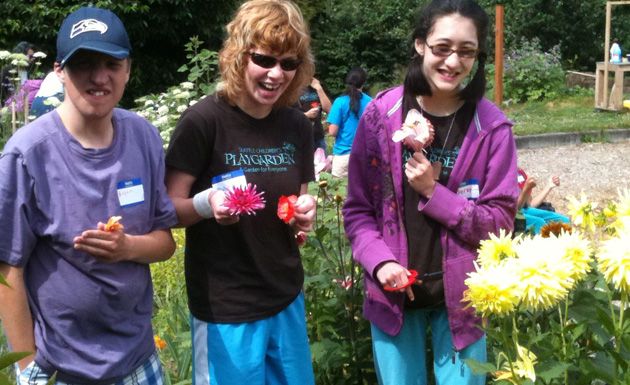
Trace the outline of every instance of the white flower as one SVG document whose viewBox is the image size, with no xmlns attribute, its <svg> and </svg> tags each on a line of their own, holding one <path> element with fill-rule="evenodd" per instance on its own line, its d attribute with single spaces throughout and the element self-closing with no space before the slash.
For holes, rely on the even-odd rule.
<svg viewBox="0 0 630 385">
<path fill-rule="evenodd" d="M 10 56 L 10 52 L 6 51 L 0 51 L 0 60 L 4 60 L 8 58 Z"/>
<path fill-rule="evenodd" d="M 177 99 L 185 99 L 190 97 L 190 93 L 187 91 L 183 91 L 185 92 L 181 92 L 174 96 L 176 100 Z"/>
<path fill-rule="evenodd" d="M 161 126 L 167 123 L 168 123 L 168 117 L 164 116 L 160 117 L 154 122 L 155 127 L 156 126 Z"/>
<path fill-rule="evenodd" d="M 173 95 L 177 95 L 181 93 L 182 91 L 179 89 L 176 88 L 171 91 L 171 92 Z"/>
<path fill-rule="evenodd" d="M 198 101 L 197 100 L 193 100 L 189 102 L 189 106 L 191 106 L 195 105 Z"/>
<path fill-rule="evenodd" d="M 42 59 L 47 57 L 47 55 L 45 53 L 41 52 L 37 51 L 39 52 L 34 53 L 33 56 L 35 58 L 40 58 Z"/>
<path fill-rule="evenodd" d="M 19 59 L 13 59 L 11 63 L 14 66 L 19 67 L 23 67 L 28 66 L 28 62 L 27 60 Z"/>
<path fill-rule="evenodd" d="M 51 105 L 55 107 L 59 106 L 61 103 L 61 102 L 57 97 L 53 96 L 49 97 L 43 102 L 46 105 Z"/>
<path fill-rule="evenodd" d="M 185 89 L 192 89 L 194 88 L 194 84 L 191 82 L 183 82 L 182 84 L 181 82 L 181 87 Z"/>
<path fill-rule="evenodd" d="M 182 113 L 187 109 L 187 106 L 183 105 L 181 105 L 177 107 L 177 112 L 181 114 Z"/>
<path fill-rule="evenodd" d="M 150 100 L 146 100 L 144 103 L 144 106 L 152 106 L 154 105 L 154 101 Z"/>
<path fill-rule="evenodd" d="M 159 115 L 166 115 L 168 112 L 168 107 L 164 105 L 163 105 L 159 107 L 157 111 Z"/>
<path fill-rule="evenodd" d="M 8 107 L 4 107 L 0 110 L 0 114 L 3 115 L 5 115 L 9 113 L 9 109 Z"/>
</svg>

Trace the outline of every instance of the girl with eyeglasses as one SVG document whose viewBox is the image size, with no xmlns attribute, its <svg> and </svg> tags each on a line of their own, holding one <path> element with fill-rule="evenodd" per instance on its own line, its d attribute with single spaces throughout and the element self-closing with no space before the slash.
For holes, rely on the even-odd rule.
<svg viewBox="0 0 630 385">
<path fill-rule="evenodd" d="M 313 76 L 314 68 L 308 28 L 298 7 L 289 0 L 251 0 L 243 4 L 227 27 L 227 37 L 219 54 L 221 81 L 216 93 L 206 97 L 183 113 L 172 136 L 166 157 L 167 170 L 166 184 L 179 218 L 179 226 L 186 228 L 185 273 L 191 318 L 195 384 L 274 384 L 278 383 L 315 384 L 305 322 L 304 299 L 302 292 L 304 274 L 295 233 L 311 231 L 317 203 L 307 192 L 307 184 L 314 179 L 312 123 L 301 111 L 291 108 Z M 256 185 L 257 192 L 264 192 L 265 207 L 256 211 L 256 215 L 232 215 L 226 206 L 224 189 L 246 184 Z M 297 195 L 294 218 L 287 224 L 277 216 L 279 197 Z"/>
<path fill-rule="evenodd" d="M 512 230 L 516 212 L 518 193 L 516 182 L 516 150 L 511 128 L 512 124 L 497 107 L 484 98 L 489 18 L 482 8 L 472 0 L 434 0 L 421 11 L 414 33 L 411 59 L 403 86 L 384 91 L 368 105 L 360 121 L 350 156 L 348 188 L 348 197 L 343 210 L 346 231 L 356 258 L 365 269 L 365 290 L 364 315 L 371 322 L 375 365 L 380 384 L 424 384 L 428 382 L 425 361 L 427 329 L 431 330 L 434 374 L 437 384 L 485 384 L 485 376 L 474 376 L 462 360 L 470 357 L 485 362 L 486 344 L 480 318 L 462 301 L 467 273 L 475 271 L 474 263 L 480 242 L 503 229 Z M 400 143 L 391 138 L 405 122 L 421 122 L 425 117 L 434 129 L 434 138 L 424 144 L 411 140 L 415 134 Z"/>
</svg>

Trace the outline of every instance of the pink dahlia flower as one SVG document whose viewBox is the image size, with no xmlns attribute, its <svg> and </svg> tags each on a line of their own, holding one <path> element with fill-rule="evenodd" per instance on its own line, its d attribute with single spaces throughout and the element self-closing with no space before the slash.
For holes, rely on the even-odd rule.
<svg viewBox="0 0 630 385">
<path fill-rule="evenodd" d="M 235 187 L 225 193 L 225 199 L 223 204 L 230 209 L 230 215 L 252 214 L 256 215 L 255 211 L 265 207 L 265 201 L 262 196 L 264 192 L 257 193 L 256 186 L 250 183 L 245 188 Z"/>
</svg>

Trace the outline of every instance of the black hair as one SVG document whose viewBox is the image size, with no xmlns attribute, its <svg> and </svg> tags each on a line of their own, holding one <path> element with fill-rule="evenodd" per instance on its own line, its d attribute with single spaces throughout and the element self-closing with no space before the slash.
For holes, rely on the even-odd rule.
<svg viewBox="0 0 630 385">
<path fill-rule="evenodd" d="M 21 41 L 23 42 L 18 43 L 14 49 L 13 48 L 13 53 L 18 53 L 26 55 L 29 49 L 31 49 L 35 52 L 35 48 L 34 44 L 25 41 Z"/>
<path fill-rule="evenodd" d="M 350 110 L 353 111 L 357 118 L 359 117 L 360 108 L 360 104 L 362 96 L 361 89 L 365 83 L 366 79 L 366 72 L 363 68 L 359 67 L 353 67 L 348 73 L 345 78 L 345 82 L 348 86 L 342 95 L 349 95 L 350 99 Z"/>
<path fill-rule="evenodd" d="M 486 84 L 485 71 L 485 64 L 487 57 L 487 39 L 489 31 L 489 17 L 482 7 L 472 0 L 434 0 L 423 8 L 418 18 L 412 38 L 411 59 L 404 82 L 404 88 L 405 100 L 420 95 L 432 95 L 431 89 L 422 70 L 423 57 L 418 54 L 415 48 L 416 39 L 426 42 L 427 37 L 434 27 L 436 20 L 442 17 L 454 14 L 458 14 L 471 20 L 476 27 L 479 53 L 477 57 L 477 70 L 468 84 L 459 94 L 459 99 L 467 101 L 478 101 L 484 96 Z"/>
</svg>

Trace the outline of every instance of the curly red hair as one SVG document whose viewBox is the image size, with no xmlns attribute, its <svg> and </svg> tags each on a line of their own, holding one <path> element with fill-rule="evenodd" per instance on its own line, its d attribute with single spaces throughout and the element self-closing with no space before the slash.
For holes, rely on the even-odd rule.
<svg viewBox="0 0 630 385">
<path fill-rule="evenodd" d="M 257 48 L 276 55 L 282 55 L 287 52 L 295 53 L 297 57 L 303 60 L 292 81 L 273 107 L 289 106 L 296 103 L 302 89 L 311 82 L 314 71 L 314 60 L 310 48 L 310 33 L 307 25 L 298 6 L 289 0 L 252 0 L 246 2 L 238 9 L 234 18 L 227 26 L 227 37 L 219 54 L 219 63 L 221 74 L 221 81 L 218 88 L 218 92 L 233 104 L 245 90 L 244 79 L 244 71 L 249 59 L 249 53 L 252 48 Z"/>
</svg>

